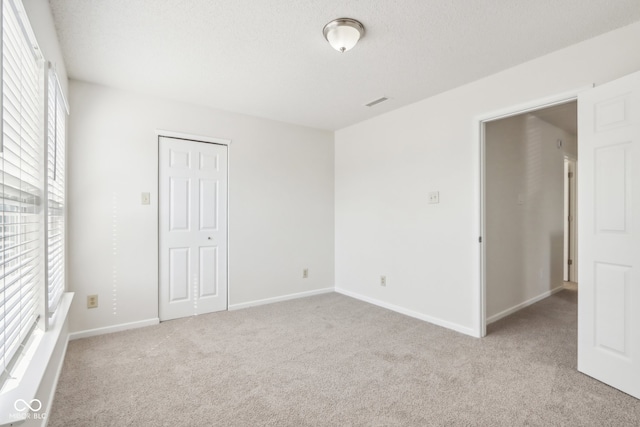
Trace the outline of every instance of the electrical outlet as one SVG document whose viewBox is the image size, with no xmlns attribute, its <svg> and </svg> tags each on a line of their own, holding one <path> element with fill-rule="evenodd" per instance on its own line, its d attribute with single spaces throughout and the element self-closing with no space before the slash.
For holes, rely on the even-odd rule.
<svg viewBox="0 0 640 427">
<path fill-rule="evenodd" d="M 303 275 L 301 276 L 305 279 L 308 278 L 309 273 L 308 268 L 304 268 L 303 271 Z"/>
<path fill-rule="evenodd" d="M 437 191 L 433 191 L 428 194 L 428 203 L 431 204 L 438 204 L 439 202 L 439 192 Z"/>
<path fill-rule="evenodd" d="M 384 275 L 380 277 L 380 286 L 386 287 L 386 275 L 385 277 Z"/>
<path fill-rule="evenodd" d="M 98 306 L 98 295 L 91 295 L 87 296 L 87 308 L 97 308 Z"/>
</svg>

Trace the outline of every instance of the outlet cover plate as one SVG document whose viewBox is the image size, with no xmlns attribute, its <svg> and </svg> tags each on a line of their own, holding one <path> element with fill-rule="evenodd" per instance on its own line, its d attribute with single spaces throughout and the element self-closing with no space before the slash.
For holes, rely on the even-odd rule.
<svg viewBox="0 0 640 427">
<path fill-rule="evenodd" d="M 97 308 L 98 306 L 98 295 L 91 295 L 87 296 L 87 308 Z"/>
<path fill-rule="evenodd" d="M 428 193 L 428 203 L 431 204 L 438 204 L 439 202 L 439 191 L 433 191 Z"/>
</svg>

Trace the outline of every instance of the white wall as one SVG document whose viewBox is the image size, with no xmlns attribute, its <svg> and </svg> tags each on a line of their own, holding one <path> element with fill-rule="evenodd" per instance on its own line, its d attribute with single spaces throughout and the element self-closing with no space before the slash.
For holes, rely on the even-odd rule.
<svg viewBox="0 0 640 427">
<path fill-rule="evenodd" d="M 156 129 L 161 129 L 233 140 L 229 150 L 229 305 L 245 304 L 253 301 L 334 287 L 334 248 L 333 133 L 141 96 L 82 82 L 70 80 L 70 101 L 72 112 L 69 123 L 68 201 L 69 207 L 69 288 L 77 294 L 71 310 L 71 331 L 83 331 L 158 318 L 157 200 L 158 156 Z M 98 293 L 100 305 L 97 309 L 86 309 L 86 297 Z M 151 205 L 140 205 L 140 192 L 151 192 Z M 302 270 L 309 267 L 309 279 L 302 279 Z M 115 301 L 117 305 L 116 315 L 112 307 Z M 114 289 L 114 267 L 117 271 Z"/>
<path fill-rule="evenodd" d="M 564 156 L 576 154 L 576 137 L 530 114 L 524 114 L 487 123 L 485 130 L 485 184 L 486 224 L 484 241 L 486 246 L 486 302 L 488 319 L 500 317 L 527 302 L 549 294 L 549 292 L 562 288 L 564 261 Z M 562 148 L 558 148 L 557 140 L 563 140 Z"/>
<path fill-rule="evenodd" d="M 479 161 L 476 120 L 497 110 L 547 97 L 596 83 L 603 83 L 640 69 L 640 52 L 635 41 L 640 40 L 640 22 L 567 48 L 458 88 L 338 131 L 335 136 L 336 156 L 336 287 L 352 294 L 408 311 L 469 334 L 478 334 L 480 330 L 479 297 Z M 440 190 L 440 204 L 427 205 L 427 192 Z M 379 286 L 379 277 L 387 274 L 387 287 Z"/>
</svg>

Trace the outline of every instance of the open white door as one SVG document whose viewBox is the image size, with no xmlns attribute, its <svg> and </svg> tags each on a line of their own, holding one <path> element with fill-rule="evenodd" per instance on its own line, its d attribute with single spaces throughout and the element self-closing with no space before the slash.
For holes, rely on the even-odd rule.
<svg viewBox="0 0 640 427">
<path fill-rule="evenodd" d="M 227 146 L 180 139 L 159 137 L 159 311 L 160 321 L 223 310 L 227 309 Z"/>
<path fill-rule="evenodd" d="M 578 209 L 580 216 L 578 223 L 579 266 L 578 370 L 635 397 L 640 399 L 640 73 L 635 73 L 580 94 L 578 100 L 579 147 L 580 169 L 578 176 Z"/>
</svg>

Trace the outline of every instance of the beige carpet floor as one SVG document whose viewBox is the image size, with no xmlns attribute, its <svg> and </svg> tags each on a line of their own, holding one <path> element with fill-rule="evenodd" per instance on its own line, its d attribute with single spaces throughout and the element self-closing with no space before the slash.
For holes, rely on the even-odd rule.
<svg viewBox="0 0 640 427">
<path fill-rule="evenodd" d="M 576 291 L 565 290 L 490 326 L 490 333 L 485 339 L 476 339 L 337 294 L 328 294 L 232 312 L 224 312 L 167 322 L 156 326 L 79 340 L 70 342 L 49 422 L 49 426 L 477 426 L 640 426 L 640 401 L 577 372 L 576 367 Z"/>
</svg>

